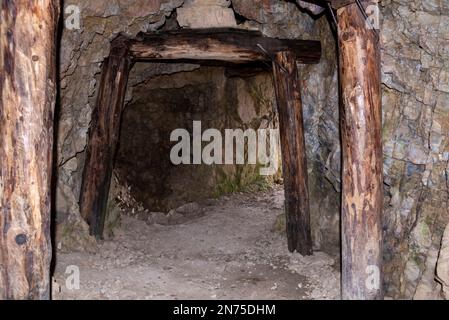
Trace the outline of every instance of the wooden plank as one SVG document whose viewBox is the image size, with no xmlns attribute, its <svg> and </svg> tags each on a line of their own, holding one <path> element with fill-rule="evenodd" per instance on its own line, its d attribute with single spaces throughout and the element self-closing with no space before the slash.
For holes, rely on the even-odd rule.
<svg viewBox="0 0 449 320">
<path fill-rule="evenodd" d="M 379 299 L 383 298 L 382 285 L 382 257 L 381 253 L 382 243 L 382 214 L 383 204 L 382 195 L 383 191 L 382 168 L 383 164 L 381 130 L 380 52 L 377 34 L 366 27 L 364 19 L 356 4 L 338 9 L 338 24 L 339 58 L 342 102 L 341 121 L 342 145 L 342 252 L 342 298 L 347 299 Z"/>
<path fill-rule="evenodd" d="M 303 122 L 301 97 L 299 76 L 294 53 L 290 51 L 285 51 L 275 54 L 275 59 L 273 64 L 274 82 L 279 116 L 279 120 L 284 181 L 286 221 L 288 242 L 288 249 L 292 252 L 296 250 L 303 255 L 312 255 L 312 244 L 310 222 L 307 166 Z"/>
<path fill-rule="evenodd" d="M 259 32 L 240 29 L 218 28 L 216 29 L 181 30 L 138 34 L 138 38 L 129 40 L 130 53 L 134 59 L 144 61 L 161 61 L 170 60 L 193 61 L 215 61 L 241 64 L 258 61 L 270 61 L 277 51 L 290 50 L 294 52 L 297 58 L 298 62 L 306 64 L 318 63 L 321 55 L 321 45 L 319 41 L 305 40 L 285 40 L 266 37 Z"/>
<path fill-rule="evenodd" d="M 82 216 L 88 223 L 90 227 L 90 232 L 98 238 L 102 237 L 109 189 L 113 166 L 119 134 L 120 123 L 128 76 L 131 63 L 127 50 L 124 47 L 116 46 L 110 56 L 104 61 L 102 74 L 96 106 L 93 111 L 88 142 L 86 149 L 86 157 L 80 196 L 80 211 Z"/>
<path fill-rule="evenodd" d="M 0 16 L 0 168 L 0 299 L 50 299 L 50 280 L 51 243 L 50 236 L 51 192 L 53 130 L 53 121 L 56 91 L 56 58 L 55 37 L 59 11 L 59 2 L 47 0 L 39 1 L 3 1 Z"/>
</svg>

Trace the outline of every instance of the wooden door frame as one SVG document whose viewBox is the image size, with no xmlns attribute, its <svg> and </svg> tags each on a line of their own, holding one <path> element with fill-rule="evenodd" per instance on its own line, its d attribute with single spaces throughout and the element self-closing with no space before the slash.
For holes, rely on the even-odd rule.
<svg viewBox="0 0 449 320">
<path fill-rule="evenodd" d="M 114 159 L 119 136 L 120 119 L 123 108 L 128 76 L 132 63 L 137 61 L 156 62 L 193 62 L 199 64 L 230 65 L 245 65 L 257 63 L 273 63 L 274 83 L 280 120 L 281 145 L 285 186 L 288 246 L 290 251 L 297 251 L 304 255 L 312 255 L 312 245 L 310 223 L 309 200 L 307 184 L 307 170 L 300 90 L 300 84 L 296 63 L 312 64 L 319 62 L 321 54 L 321 45 L 319 41 L 303 40 L 283 40 L 263 36 L 259 31 L 227 29 L 206 29 L 148 33 L 141 33 L 135 39 L 121 35 L 111 42 L 111 55 L 104 61 L 96 106 L 93 111 L 86 152 L 86 157 L 80 196 L 80 212 L 89 225 L 91 234 L 101 238 L 103 231 L 107 201 Z"/>
</svg>

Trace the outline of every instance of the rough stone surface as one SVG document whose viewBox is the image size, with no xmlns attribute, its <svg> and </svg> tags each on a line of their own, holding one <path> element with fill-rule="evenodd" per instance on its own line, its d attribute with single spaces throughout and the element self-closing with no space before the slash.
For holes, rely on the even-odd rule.
<svg viewBox="0 0 449 320">
<path fill-rule="evenodd" d="M 201 133 L 210 128 L 218 129 L 224 139 L 226 129 L 267 129 L 276 127 L 274 91 L 270 73 L 264 72 L 252 77 L 226 77 L 226 68 L 210 67 L 204 67 L 191 71 L 153 77 L 147 81 L 140 83 L 132 88 L 133 96 L 124 111 L 121 128 L 120 141 L 114 172 L 119 182 L 124 188 L 119 188 L 119 194 L 110 194 L 111 199 L 116 198 L 129 209 L 135 208 L 139 211 L 139 205 L 150 211 L 168 211 L 190 201 L 204 200 L 228 192 L 240 191 L 257 182 L 263 186 L 274 178 L 259 176 L 259 165 L 174 165 L 170 159 L 170 150 L 178 141 L 170 141 L 171 132 L 176 129 L 185 129 L 192 135 L 193 121 L 201 121 Z M 130 196 L 134 199 L 128 207 Z M 204 142 L 203 148 L 209 143 Z"/>
<path fill-rule="evenodd" d="M 442 290 L 446 300 L 449 300 L 449 223 L 446 227 L 442 241 L 441 247 L 438 258 L 437 271 L 436 269 L 437 280 L 442 286 Z"/>
<path fill-rule="evenodd" d="M 313 4 L 309 2 L 298 0 L 297 1 L 298 5 L 302 8 L 305 9 L 314 15 L 318 15 L 322 13 L 325 9 L 325 8 L 320 6 L 320 5 Z"/>
</svg>

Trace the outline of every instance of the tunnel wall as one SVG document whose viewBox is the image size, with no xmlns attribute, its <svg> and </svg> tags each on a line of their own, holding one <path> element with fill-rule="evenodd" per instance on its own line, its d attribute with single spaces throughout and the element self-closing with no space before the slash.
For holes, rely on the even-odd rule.
<svg viewBox="0 0 449 320">
<path fill-rule="evenodd" d="M 388 296 L 408 298 L 439 297 L 440 287 L 434 277 L 443 231 L 449 220 L 447 199 L 448 195 L 449 69 L 449 3 L 441 0 L 382 0 L 380 6 L 380 33 L 382 49 L 383 131 L 384 169 L 384 238 L 385 288 Z M 81 26 L 79 30 L 63 29 L 60 62 L 60 92 L 57 146 L 57 199 L 58 245 L 69 250 L 81 250 L 93 247 L 93 240 L 87 236 L 85 223 L 80 219 L 78 204 L 80 181 L 84 163 L 84 153 L 91 112 L 95 102 L 102 60 L 108 55 L 110 41 L 121 31 L 133 36 L 140 31 L 177 28 L 175 9 L 183 4 L 182 0 L 147 0 L 133 1 L 123 0 L 109 1 L 65 0 L 65 6 L 73 3 L 80 7 Z M 338 85 L 335 41 L 326 16 L 312 18 L 293 3 L 279 0 L 233 0 L 232 7 L 238 16 L 239 27 L 259 29 L 268 36 L 286 38 L 320 39 L 323 46 L 323 58 L 318 65 L 302 67 L 302 88 L 314 238 L 324 247 L 338 252 L 339 240 L 340 155 L 338 121 Z M 172 73 L 184 70 L 160 66 L 159 73 Z M 156 75 L 154 70 L 135 76 L 144 80 Z"/>
</svg>

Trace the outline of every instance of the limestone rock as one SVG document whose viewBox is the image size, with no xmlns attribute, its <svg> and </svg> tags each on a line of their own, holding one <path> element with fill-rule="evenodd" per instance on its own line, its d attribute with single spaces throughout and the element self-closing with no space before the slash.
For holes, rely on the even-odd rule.
<svg viewBox="0 0 449 320">
<path fill-rule="evenodd" d="M 67 222 L 58 224 L 56 227 L 56 233 L 57 245 L 58 249 L 62 252 L 81 251 L 85 251 L 89 252 L 94 253 L 98 251 L 98 247 L 95 238 L 89 235 L 89 228 L 86 222 L 82 220 L 80 216 L 75 214 L 72 214 Z"/>
<path fill-rule="evenodd" d="M 441 283 L 442 287 L 443 294 L 446 300 L 449 300 L 449 224 L 445 227 L 445 231 L 442 240 L 441 248 L 439 254 L 436 273 L 437 275 L 437 280 Z"/>
<path fill-rule="evenodd" d="M 282 213 L 277 216 L 272 228 L 272 232 L 275 232 L 284 235 L 286 235 L 286 217 L 285 213 Z"/>
</svg>

